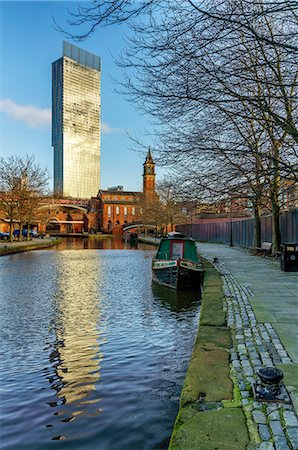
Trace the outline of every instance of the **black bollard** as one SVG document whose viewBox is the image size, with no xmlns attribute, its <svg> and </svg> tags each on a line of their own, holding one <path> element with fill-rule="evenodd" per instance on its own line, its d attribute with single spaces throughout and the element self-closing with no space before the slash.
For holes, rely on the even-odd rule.
<svg viewBox="0 0 298 450">
<path fill-rule="evenodd" d="M 283 378 L 283 374 L 280 370 L 273 367 L 267 367 L 261 368 L 257 371 L 258 378 L 259 376 L 260 381 L 256 383 L 255 390 L 255 394 L 256 400 L 263 401 L 278 401 L 281 393 L 281 383 Z"/>
</svg>

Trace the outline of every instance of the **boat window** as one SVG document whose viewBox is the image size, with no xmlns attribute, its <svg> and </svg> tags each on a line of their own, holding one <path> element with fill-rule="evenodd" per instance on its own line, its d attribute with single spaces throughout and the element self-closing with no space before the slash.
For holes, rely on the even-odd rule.
<svg viewBox="0 0 298 450">
<path fill-rule="evenodd" d="M 183 242 L 173 242 L 172 245 L 172 259 L 182 259 L 183 257 Z"/>
</svg>

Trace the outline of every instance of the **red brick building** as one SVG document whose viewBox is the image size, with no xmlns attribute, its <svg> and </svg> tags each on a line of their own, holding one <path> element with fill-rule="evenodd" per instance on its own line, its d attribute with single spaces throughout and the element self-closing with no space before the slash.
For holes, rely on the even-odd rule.
<svg viewBox="0 0 298 450">
<path fill-rule="evenodd" d="M 149 148 L 146 159 L 143 165 L 143 192 L 123 191 L 122 185 L 106 190 L 100 190 L 98 194 L 98 198 L 100 202 L 100 229 L 104 232 L 112 232 L 116 234 L 121 234 L 124 226 L 141 221 L 143 208 L 144 204 L 153 201 L 155 194 L 155 165 Z"/>
</svg>

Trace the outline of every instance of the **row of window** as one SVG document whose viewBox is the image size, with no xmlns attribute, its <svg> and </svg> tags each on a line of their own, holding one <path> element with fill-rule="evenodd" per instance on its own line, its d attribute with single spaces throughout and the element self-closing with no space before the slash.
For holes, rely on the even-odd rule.
<svg viewBox="0 0 298 450">
<path fill-rule="evenodd" d="M 116 206 L 115 209 L 115 214 L 118 215 L 120 214 L 120 206 Z M 124 212 L 123 210 L 124 216 L 126 216 L 128 215 L 128 207 L 126 206 L 124 206 Z M 112 214 L 112 207 L 110 206 L 108 206 L 108 216 L 110 217 Z M 136 213 L 136 209 L 137 208 L 133 207 L 131 209 L 131 214 L 134 216 Z"/>
</svg>

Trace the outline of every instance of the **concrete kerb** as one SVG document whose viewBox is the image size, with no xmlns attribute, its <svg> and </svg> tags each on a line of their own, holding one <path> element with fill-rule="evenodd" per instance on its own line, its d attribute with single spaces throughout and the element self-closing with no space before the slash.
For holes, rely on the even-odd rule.
<svg viewBox="0 0 298 450">
<path fill-rule="evenodd" d="M 0 256 L 2 256 L 14 254 L 29 251 L 43 249 L 52 247 L 62 242 L 62 238 L 55 238 L 57 239 L 52 239 L 47 241 L 41 240 L 43 241 L 34 242 L 30 241 L 26 242 L 23 243 L 23 245 L 15 246 L 10 246 L 4 247 L 3 245 L 0 249 Z"/>
</svg>

